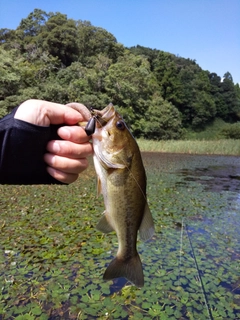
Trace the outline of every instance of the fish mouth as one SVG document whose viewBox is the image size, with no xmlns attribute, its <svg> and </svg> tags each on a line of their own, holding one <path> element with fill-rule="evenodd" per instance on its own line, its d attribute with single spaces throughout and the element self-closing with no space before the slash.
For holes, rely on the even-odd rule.
<svg viewBox="0 0 240 320">
<path fill-rule="evenodd" d="M 102 110 L 99 110 L 95 109 L 91 110 L 92 116 L 96 118 L 96 124 L 98 128 L 100 128 L 104 126 L 114 117 L 116 112 L 114 108 L 111 102 L 109 105 Z"/>
</svg>

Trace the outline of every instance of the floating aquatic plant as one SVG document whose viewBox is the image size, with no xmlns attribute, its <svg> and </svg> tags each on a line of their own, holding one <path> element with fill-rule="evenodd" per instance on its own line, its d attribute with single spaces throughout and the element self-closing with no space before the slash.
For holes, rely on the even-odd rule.
<svg viewBox="0 0 240 320">
<path fill-rule="evenodd" d="M 240 271 L 239 266 L 240 250 L 240 216 L 239 183 L 233 177 L 238 176 L 240 169 L 239 158 L 174 155 L 146 154 L 144 158 L 148 177 L 148 196 L 156 227 L 156 233 L 153 239 L 146 244 L 139 240 L 138 247 L 143 263 L 145 279 L 145 286 L 141 289 L 131 286 L 124 278 L 106 282 L 101 279 L 106 266 L 117 251 L 117 239 L 114 233 L 105 235 L 94 229 L 103 211 L 103 200 L 96 197 L 95 176 L 92 166 L 82 175 L 78 182 L 69 186 L 1 186 L 0 213 L 0 319 L 132 319 L 235 319 L 240 317 Z"/>
</svg>

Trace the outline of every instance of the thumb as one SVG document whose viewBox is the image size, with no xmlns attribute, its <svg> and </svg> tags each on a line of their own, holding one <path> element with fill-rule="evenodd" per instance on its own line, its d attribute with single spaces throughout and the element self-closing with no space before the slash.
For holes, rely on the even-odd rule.
<svg viewBox="0 0 240 320">
<path fill-rule="evenodd" d="M 90 119 L 91 115 L 91 114 L 87 107 L 82 104 L 78 103 L 70 103 L 65 106 L 66 105 L 54 104 L 56 103 L 51 103 L 51 107 L 49 104 L 48 113 L 48 118 L 50 122 L 50 124 L 59 124 L 63 123 L 71 125 L 78 123 L 76 122 L 86 121 Z"/>
<path fill-rule="evenodd" d="M 88 120 L 91 116 L 90 112 L 84 105 L 76 103 L 71 104 L 67 106 L 60 104 L 47 101 L 39 100 L 35 100 L 31 99 L 33 100 L 28 100 L 21 104 L 17 110 L 14 117 L 17 119 L 25 121 L 36 125 L 43 126 L 48 126 L 51 124 L 66 124 L 71 125 L 75 124 L 80 121 L 84 121 Z"/>
</svg>

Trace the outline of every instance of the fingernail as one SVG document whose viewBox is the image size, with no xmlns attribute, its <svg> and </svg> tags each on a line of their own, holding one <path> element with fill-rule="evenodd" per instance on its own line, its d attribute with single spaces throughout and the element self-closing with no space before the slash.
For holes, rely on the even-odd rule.
<svg viewBox="0 0 240 320">
<path fill-rule="evenodd" d="M 64 139 L 69 139 L 71 135 L 70 131 L 65 127 L 61 127 L 60 129 L 59 127 L 59 135 Z"/>
<path fill-rule="evenodd" d="M 55 141 L 52 145 L 52 150 L 54 153 L 58 153 L 60 151 L 60 147 L 58 143 L 58 142 Z"/>
</svg>

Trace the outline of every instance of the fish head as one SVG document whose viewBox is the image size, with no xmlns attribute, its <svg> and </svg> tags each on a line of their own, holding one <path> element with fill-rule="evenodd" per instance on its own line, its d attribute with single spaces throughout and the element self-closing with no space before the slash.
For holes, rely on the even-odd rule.
<svg viewBox="0 0 240 320">
<path fill-rule="evenodd" d="M 105 158 L 105 164 L 107 159 L 111 163 L 118 163 L 120 168 L 121 166 L 124 167 L 129 163 L 130 163 L 133 155 L 138 149 L 137 143 L 128 128 L 121 115 L 117 112 L 112 104 L 109 104 L 107 107 L 100 111 L 95 109 L 92 111 L 93 115 L 96 119 L 96 126 L 94 134 L 92 135 L 93 139 L 93 145 L 95 153 L 101 159 Z"/>
</svg>

